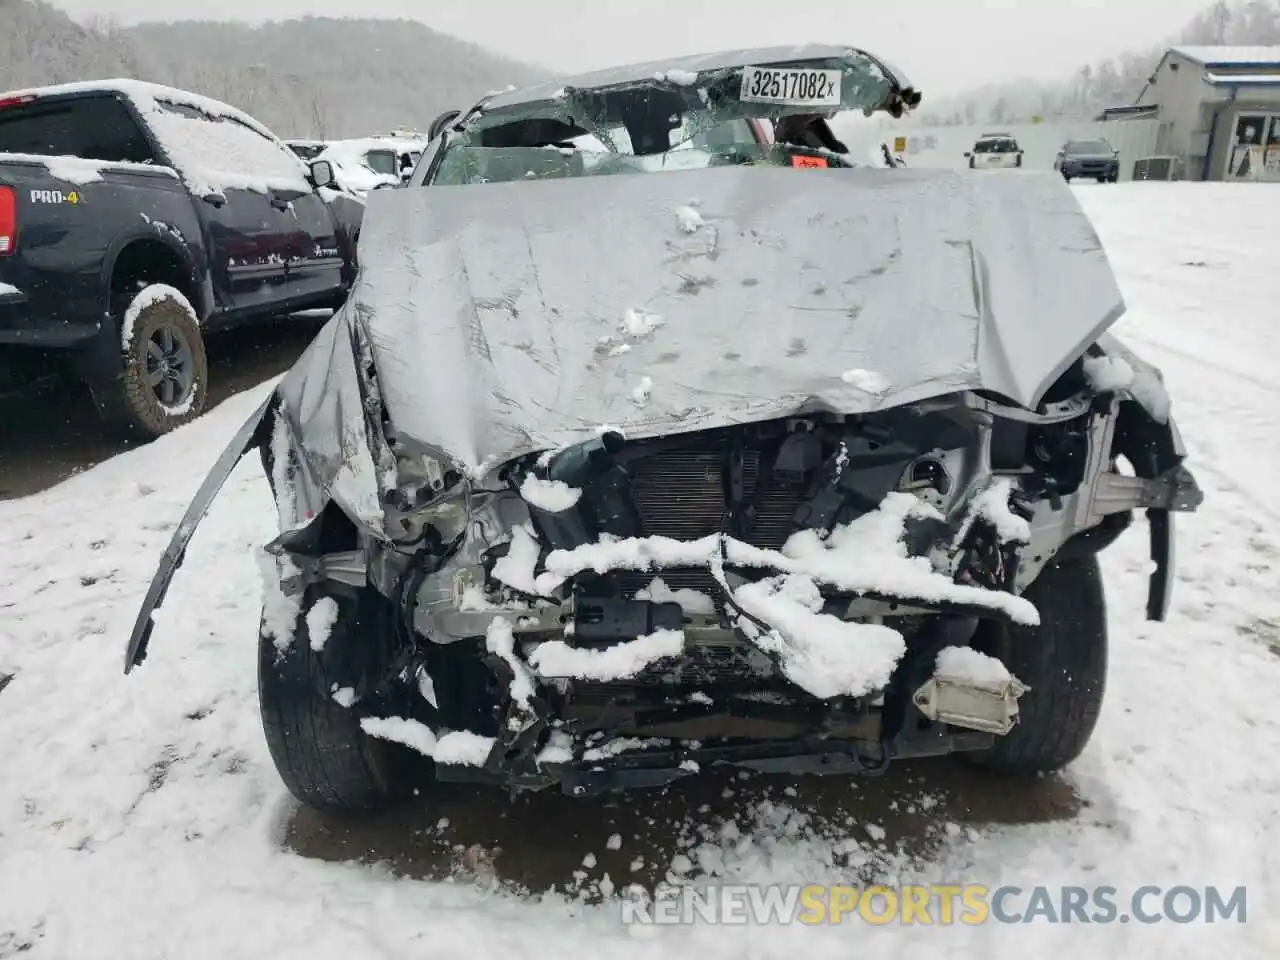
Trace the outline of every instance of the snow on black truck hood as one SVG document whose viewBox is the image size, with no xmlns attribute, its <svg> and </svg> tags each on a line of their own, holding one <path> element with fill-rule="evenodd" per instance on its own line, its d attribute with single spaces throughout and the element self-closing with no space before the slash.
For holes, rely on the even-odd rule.
<svg viewBox="0 0 1280 960">
<path fill-rule="evenodd" d="M 361 238 L 361 273 L 344 314 L 367 333 L 384 401 L 397 433 L 443 453 L 467 470 L 590 438 L 606 423 L 635 438 L 820 411 L 860 413 L 966 389 L 989 390 L 1032 408 L 1071 361 L 1124 311 L 1123 301 L 1101 244 L 1070 189 L 1054 174 L 994 178 L 931 170 L 807 170 L 737 167 L 677 172 L 405 190 L 371 201 Z"/>
</svg>

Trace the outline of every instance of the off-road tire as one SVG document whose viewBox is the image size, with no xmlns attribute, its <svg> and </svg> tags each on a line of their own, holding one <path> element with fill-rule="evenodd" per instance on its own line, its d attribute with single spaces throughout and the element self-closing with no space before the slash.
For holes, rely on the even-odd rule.
<svg viewBox="0 0 1280 960">
<path fill-rule="evenodd" d="M 1103 703 L 1107 665 L 1107 618 L 1104 588 L 1096 554 L 1081 558 L 1050 562 L 1024 594 L 1039 609 L 1041 624 L 1037 627 L 1010 626 L 981 636 L 975 645 L 1001 658 L 1012 673 L 1030 688 L 1019 700 L 1019 720 L 1013 729 L 984 751 L 965 754 L 966 758 L 991 770 L 1010 773 L 1048 772 L 1064 767 L 1081 755 L 1093 732 Z"/>
<path fill-rule="evenodd" d="M 207 404 L 208 364 L 204 342 L 197 320 L 184 305 L 171 298 L 162 298 L 143 307 L 134 323 L 128 351 L 122 348 L 121 370 L 118 376 L 107 382 L 93 385 L 93 392 L 103 419 L 140 439 L 154 439 L 200 416 Z M 173 404 L 174 410 L 161 403 L 148 381 L 147 354 L 152 337 L 164 329 L 184 342 L 190 358 L 191 370 L 190 403 L 183 398 Z M 134 298 L 127 295 L 117 298 L 113 311 L 118 330 Z M 143 296 L 147 292 L 145 287 L 134 296 Z"/>
<path fill-rule="evenodd" d="M 311 649 L 306 613 L 320 597 L 313 586 L 306 591 L 292 637 L 282 651 L 262 623 L 259 633 L 258 687 L 261 717 L 267 745 L 277 771 L 291 794 L 301 802 L 320 811 L 335 813 L 373 812 L 393 805 L 414 787 L 413 770 L 424 760 L 398 744 L 366 734 L 360 725 L 360 706 L 344 707 L 329 693 L 334 681 L 324 672 L 321 655 Z M 355 601 L 336 598 L 340 611 L 323 648 L 326 656 L 340 656 L 346 645 L 367 642 L 364 612 Z"/>
</svg>

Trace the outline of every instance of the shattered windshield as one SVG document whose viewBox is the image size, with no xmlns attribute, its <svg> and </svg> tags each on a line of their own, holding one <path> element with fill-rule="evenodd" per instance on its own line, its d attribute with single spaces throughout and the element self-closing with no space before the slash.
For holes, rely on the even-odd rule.
<svg viewBox="0 0 1280 960">
<path fill-rule="evenodd" d="M 642 81 L 588 89 L 564 88 L 552 98 L 479 113 L 445 149 L 431 181 L 438 186 L 686 169 L 721 165 L 852 166 L 849 162 L 819 149 L 760 142 L 751 123 L 760 121 L 766 129 L 778 118 L 793 116 L 829 117 L 845 109 L 869 113 L 883 105 L 893 86 L 869 58 L 854 54 L 838 59 L 800 62 L 793 65 L 739 66 L 693 73 L 672 70 Z"/>
</svg>

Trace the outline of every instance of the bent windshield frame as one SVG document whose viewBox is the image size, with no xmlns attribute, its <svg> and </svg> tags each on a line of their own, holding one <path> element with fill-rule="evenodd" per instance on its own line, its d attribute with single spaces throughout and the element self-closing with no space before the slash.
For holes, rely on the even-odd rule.
<svg viewBox="0 0 1280 960">
<path fill-rule="evenodd" d="M 448 136 L 433 158 L 424 181 L 441 185 L 662 170 L 737 163 L 790 164 L 790 156 L 813 151 L 792 147 L 760 149 L 750 123 L 792 116 L 828 117 L 849 109 L 869 114 L 885 106 L 894 95 L 896 81 L 869 57 L 852 50 L 847 56 L 755 66 L 739 65 L 692 73 L 670 71 L 639 81 L 589 88 L 564 87 L 552 96 L 488 111 L 481 104 L 461 129 Z M 685 152 L 686 157 L 642 163 L 624 162 L 620 158 L 668 157 Z M 609 164 L 588 157 L 593 152 L 615 157 Z M 854 166 L 834 155 L 825 165 Z M 585 155 L 577 165 L 563 161 L 575 153 Z M 760 84 L 762 72 L 774 82 Z"/>
</svg>

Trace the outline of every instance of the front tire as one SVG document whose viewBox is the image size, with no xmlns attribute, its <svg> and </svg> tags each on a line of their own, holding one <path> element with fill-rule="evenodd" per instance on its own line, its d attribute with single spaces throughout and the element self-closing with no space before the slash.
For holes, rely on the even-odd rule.
<svg viewBox="0 0 1280 960">
<path fill-rule="evenodd" d="M 321 660 L 344 660 L 355 645 L 371 643 L 376 625 L 367 604 L 335 596 L 337 615 L 321 653 L 312 650 L 307 614 L 321 598 L 312 586 L 304 594 L 301 612 L 286 643 L 267 633 L 265 619 L 259 631 L 259 702 L 264 733 L 274 765 L 290 793 L 301 802 L 320 811 L 338 813 L 372 812 L 392 805 L 412 788 L 416 754 L 394 742 L 369 736 L 360 726 L 361 710 L 341 705 L 333 696 L 333 679 L 325 670 Z"/>
<path fill-rule="evenodd" d="M 1019 723 L 987 750 L 966 755 L 969 760 L 994 771 L 1010 773 L 1033 773 L 1059 770 L 1081 755 L 1095 728 L 1104 698 L 1108 641 L 1105 593 L 1096 554 L 1077 559 L 1052 561 L 1026 591 L 1026 597 L 1038 607 L 1041 622 L 1038 627 L 1011 626 L 983 635 L 976 644 L 989 654 L 999 656 L 1011 672 L 1030 688 L 1019 700 Z"/>
</svg>

